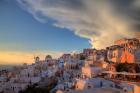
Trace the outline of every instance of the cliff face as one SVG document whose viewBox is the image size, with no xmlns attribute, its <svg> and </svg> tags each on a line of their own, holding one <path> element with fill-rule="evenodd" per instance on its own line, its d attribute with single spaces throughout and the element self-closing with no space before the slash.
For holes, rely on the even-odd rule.
<svg viewBox="0 0 140 93">
<path fill-rule="evenodd" d="M 122 63 L 126 63 L 124 62 L 133 63 L 135 62 L 135 58 L 134 54 L 131 53 L 127 51 L 125 51 L 122 53 L 121 62 Z"/>
<path fill-rule="evenodd" d="M 134 38 L 130 39 L 125 38 L 123 39 L 122 39 L 115 41 L 115 45 L 108 48 L 109 50 L 109 51 L 113 51 L 111 52 L 112 53 L 108 52 L 109 53 L 112 55 L 112 57 L 110 57 L 110 60 L 113 62 L 118 62 L 125 63 L 125 62 L 129 63 L 140 62 L 140 40 L 139 42 L 138 38 Z"/>
</svg>

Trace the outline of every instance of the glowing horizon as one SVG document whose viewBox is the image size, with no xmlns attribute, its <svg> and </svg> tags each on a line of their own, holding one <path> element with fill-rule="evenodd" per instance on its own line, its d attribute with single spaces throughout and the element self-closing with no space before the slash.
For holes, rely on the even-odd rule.
<svg viewBox="0 0 140 93">
<path fill-rule="evenodd" d="M 44 60 L 46 55 L 50 55 L 54 58 L 56 58 L 62 55 L 62 53 L 60 52 L 51 52 L 53 51 L 49 52 L 50 51 L 46 52 L 35 52 L 37 53 L 29 52 L 23 52 L 9 51 L 0 51 L 0 65 L 11 64 L 21 64 L 25 63 L 30 64 L 34 63 L 34 57 L 39 56 L 41 60 Z"/>
<path fill-rule="evenodd" d="M 140 37 L 140 20 L 139 16 L 140 4 L 139 0 L 130 1 L 124 0 L 126 1 L 118 0 L 110 0 L 106 1 L 100 0 L 36 0 L 38 1 L 30 0 L 0 0 L 0 59 L 0 64 L 13 64 L 32 63 L 34 59 L 34 56 L 39 56 L 43 59 L 45 55 L 49 54 L 55 57 L 59 57 L 63 53 L 69 53 L 75 51 L 81 52 L 85 48 L 94 48 L 101 49 L 111 45 L 116 40 L 122 38 L 127 38 Z"/>
</svg>

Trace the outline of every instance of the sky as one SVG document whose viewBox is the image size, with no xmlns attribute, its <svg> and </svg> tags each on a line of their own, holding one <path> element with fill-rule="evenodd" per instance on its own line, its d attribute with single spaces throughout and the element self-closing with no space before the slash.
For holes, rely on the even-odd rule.
<svg viewBox="0 0 140 93">
<path fill-rule="evenodd" d="M 34 56 L 39 56 L 43 59 L 45 55 L 49 54 L 56 58 L 65 53 L 70 53 L 74 51 L 81 52 L 85 48 L 94 48 L 101 49 L 113 44 L 114 41 L 123 38 L 131 38 L 135 37 L 139 34 L 140 37 L 140 0 L 0 0 L 0 64 L 13 64 L 32 63 L 34 59 Z"/>
</svg>

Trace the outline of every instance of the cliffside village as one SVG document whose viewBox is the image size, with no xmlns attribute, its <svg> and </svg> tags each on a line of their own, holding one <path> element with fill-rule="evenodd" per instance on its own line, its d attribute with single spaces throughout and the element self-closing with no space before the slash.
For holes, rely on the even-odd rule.
<svg viewBox="0 0 140 93">
<path fill-rule="evenodd" d="M 6 70 L 4 69 L 0 71 L 0 93 L 24 93 L 24 92 L 29 86 L 33 86 L 36 88 L 46 88 L 50 86 L 51 84 L 55 84 L 50 89 L 50 93 L 103 93 L 101 92 L 108 93 L 140 93 L 140 40 L 136 38 L 128 39 L 125 38 L 120 40 L 115 41 L 113 45 L 108 47 L 105 49 L 98 50 L 96 49 L 84 49 L 82 53 L 64 54 L 59 58 L 58 59 L 54 59 L 49 55 L 47 55 L 42 61 L 39 57 L 35 57 L 35 61 L 34 63 L 30 65 L 25 64 L 21 65 L 23 66 L 15 67 L 11 70 Z"/>
</svg>

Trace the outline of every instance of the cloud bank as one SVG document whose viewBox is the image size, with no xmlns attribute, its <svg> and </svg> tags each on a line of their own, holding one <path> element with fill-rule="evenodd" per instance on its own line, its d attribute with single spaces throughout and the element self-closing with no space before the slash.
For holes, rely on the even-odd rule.
<svg viewBox="0 0 140 93">
<path fill-rule="evenodd" d="M 45 23 L 48 19 L 52 19 L 53 21 L 53 25 L 57 27 L 69 29 L 69 30 L 74 32 L 77 36 L 79 36 L 83 38 L 89 39 L 89 43 L 93 46 L 91 47 L 100 48 L 104 48 L 109 45 L 113 44 L 114 40 L 115 40 L 126 37 L 127 38 L 135 37 L 135 32 L 138 32 L 140 29 L 140 4 L 139 0 L 17 0 L 17 1 L 21 7 L 33 15 L 34 18 L 39 21 Z"/>
</svg>

